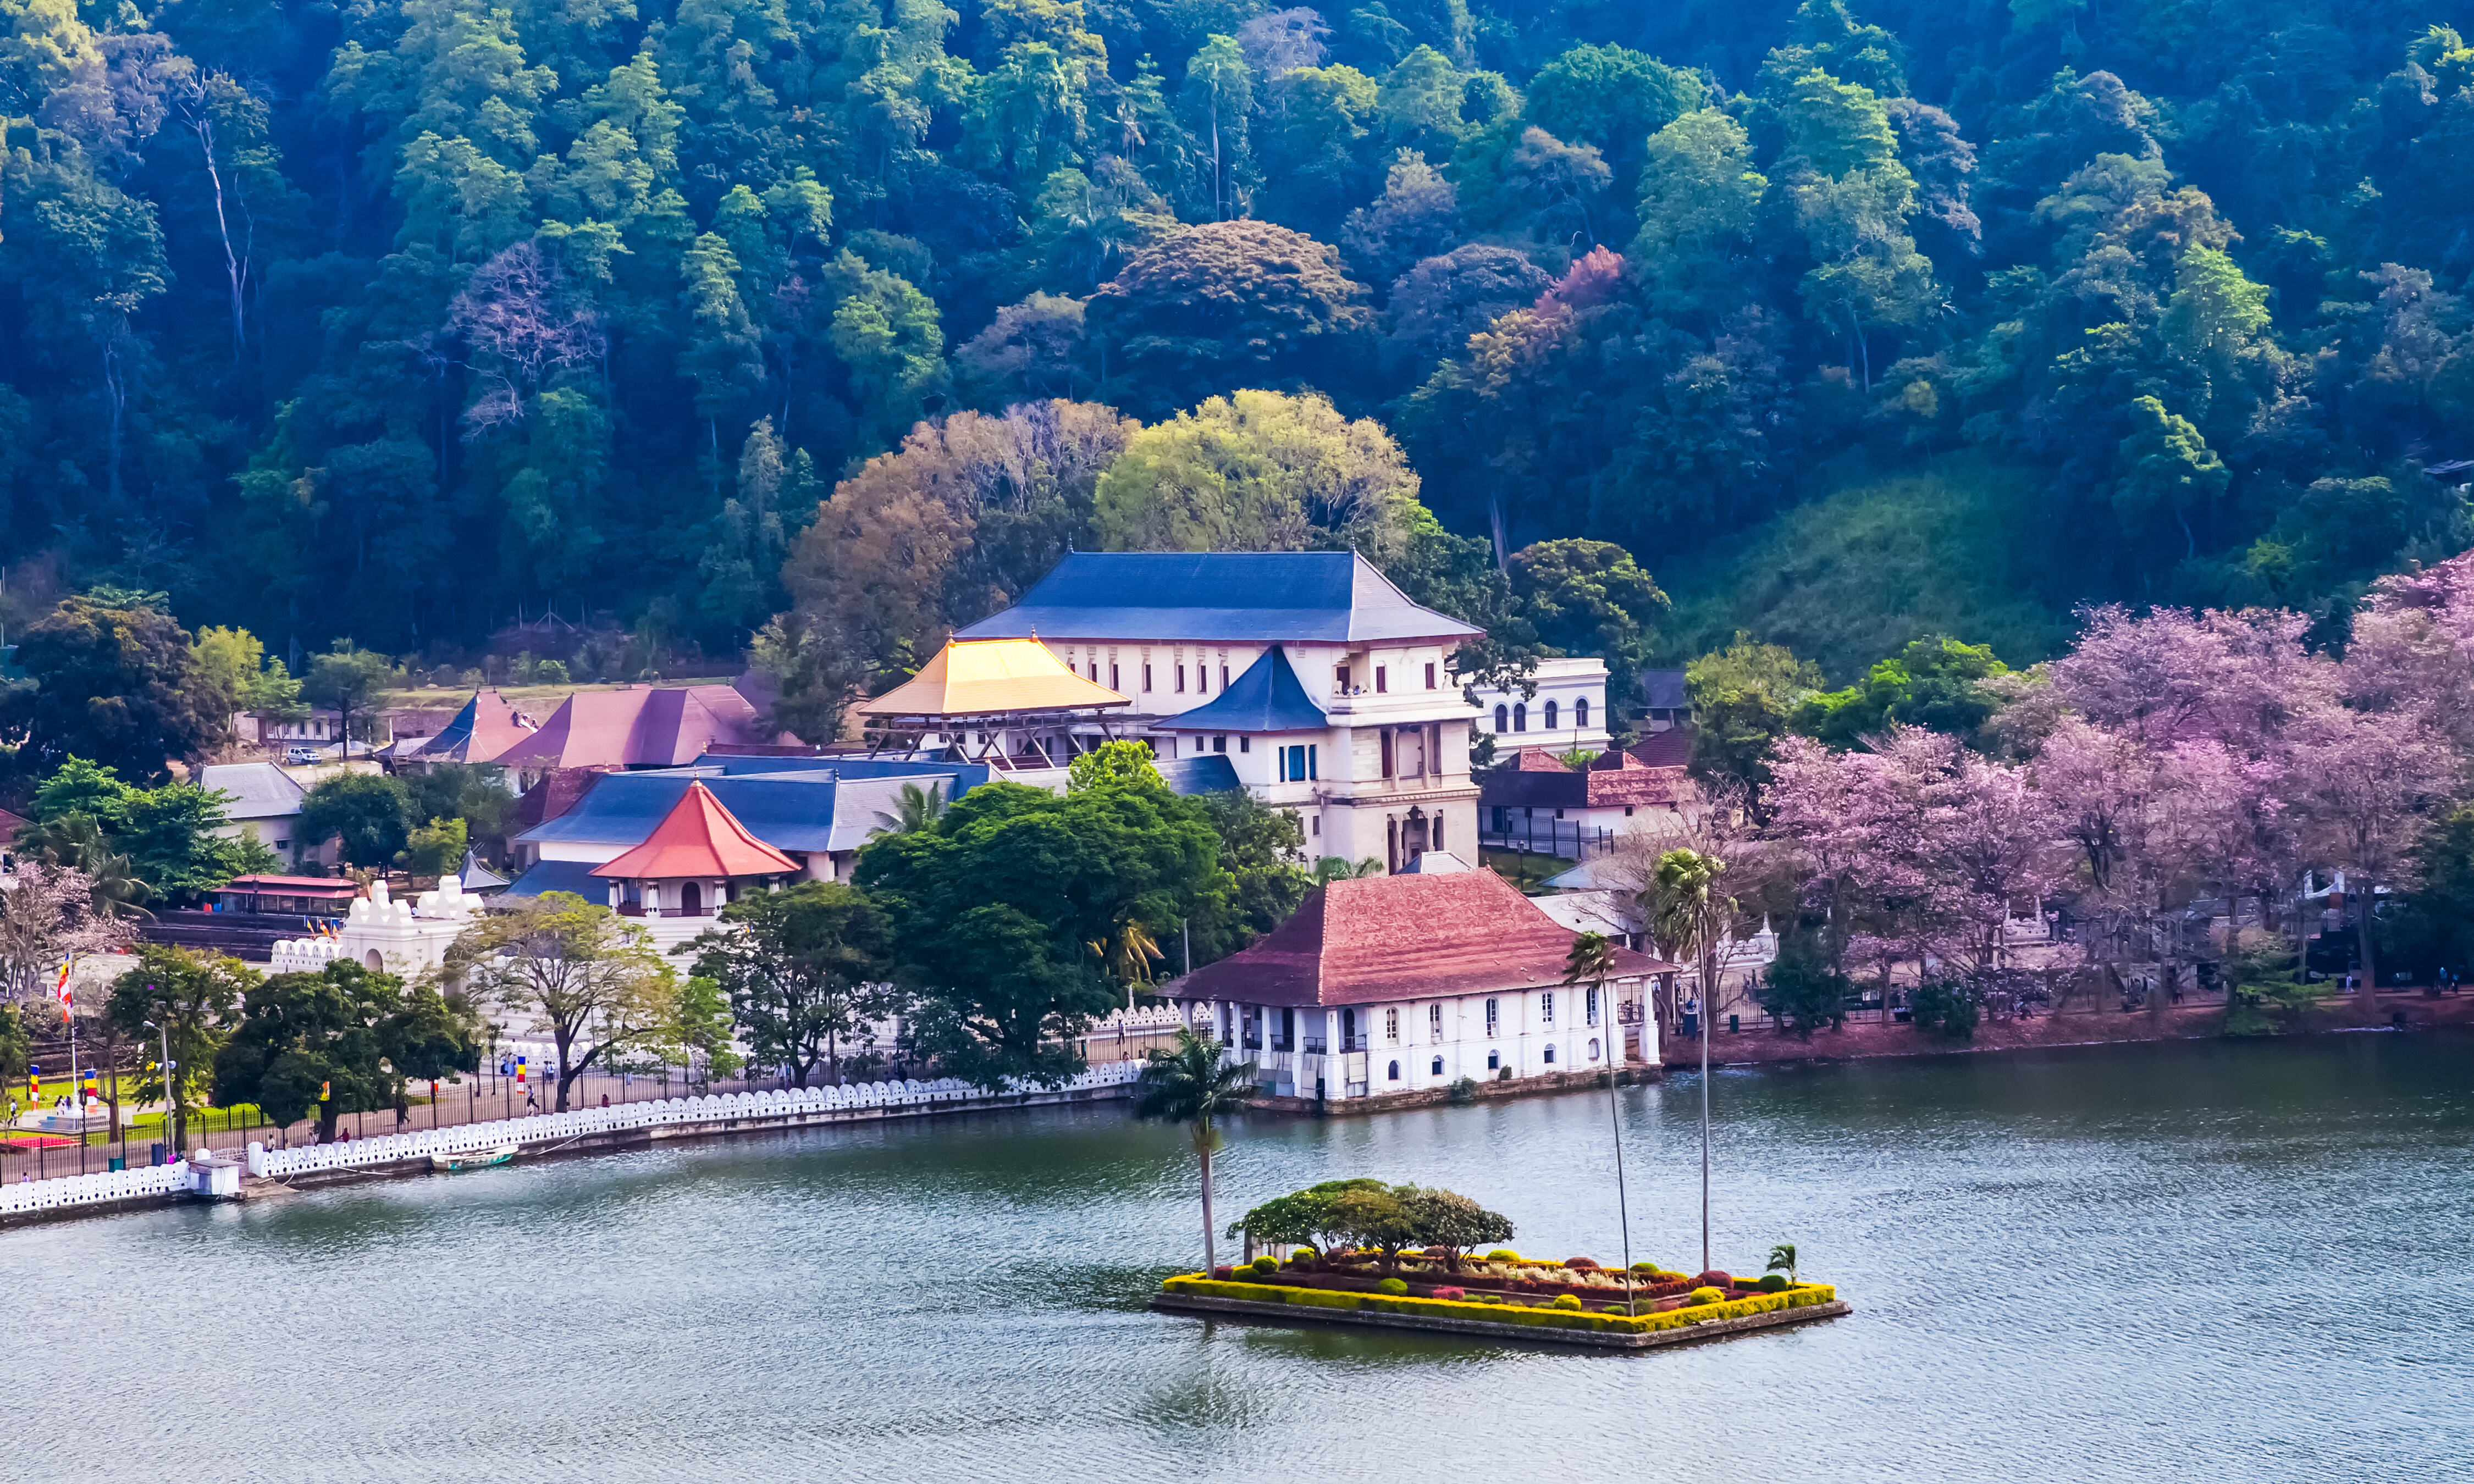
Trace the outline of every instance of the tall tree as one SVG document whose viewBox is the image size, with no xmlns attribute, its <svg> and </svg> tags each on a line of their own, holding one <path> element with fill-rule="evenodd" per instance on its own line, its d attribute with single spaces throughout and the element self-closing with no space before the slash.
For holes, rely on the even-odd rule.
<svg viewBox="0 0 2474 1484">
<path fill-rule="evenodd" d="M 731 1015 L 753 1063 L 785 1066 L 803 1089 L 815 1075 L 838 1076 L 840 1047 L 901 1006 L 885 961 L 890 935 L 885 916 L 865 895 L 837 882 L 804 882 L 787 890 L 747 896 L 721 908 L 723 928 L 705 933 L 671 951 L 694 954 L 694 974 L 716 983 L 729 997 Z"/>
</svg>

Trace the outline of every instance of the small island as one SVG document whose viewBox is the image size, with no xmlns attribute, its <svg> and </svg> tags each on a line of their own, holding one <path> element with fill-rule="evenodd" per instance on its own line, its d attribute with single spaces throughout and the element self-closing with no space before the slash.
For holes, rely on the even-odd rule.
<svg viewBox="0 0 2474 1484">
<path fill-rule="evenodd" d="M 1291 1323 L 1340 1323 L 1519 1338 L 1612 1349 L 1645 1349 L 1835 1318 L 1853 1311 L 1830 1284 L 1803 1282 L 1793 1271 L 1793 1249 L 1778 1248 L 1771 1264 L 1790 1269 L 1746 1280 L 1716 1269 L 1689 1275 L 1644 1262 L 1609 1268 L 1587 1257 L 1540 1261 L 1504 1247 L 1477 1254 L 1471 1246 L 1510 1236 L 1510 1223 L 1458 1194 L 1360 1180 L 1329 1183 L 1258 1207 L 1229 1230 L 1254 1242 L 1320 1239 L 1321 1245 L 1297 1245 L 1285 1260 L 1273 1255 L 1166 1279 L 1152 1306 L 1158 1310 L 1241 1316 Z"/>
</svg>

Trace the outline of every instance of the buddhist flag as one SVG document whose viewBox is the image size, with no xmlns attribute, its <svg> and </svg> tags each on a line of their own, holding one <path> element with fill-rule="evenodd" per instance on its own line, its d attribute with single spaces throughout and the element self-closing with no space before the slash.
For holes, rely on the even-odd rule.
<svg viewBox="0 0 2474 1484">
<path fill-rule="evenodd" d="M 71 975 L 71 964 L 65 960 L 60 969 L 54 992 L 55 996 L 61 1005 L 64 1022 L 70 1017 L 73 1008 L 73 993 L 70 981 Z"/>
</svg>

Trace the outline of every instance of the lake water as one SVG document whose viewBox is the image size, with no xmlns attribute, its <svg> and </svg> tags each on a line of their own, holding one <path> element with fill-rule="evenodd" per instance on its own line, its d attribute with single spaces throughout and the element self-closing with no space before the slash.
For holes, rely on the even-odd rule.
<svg viewBox="0 0 2474 1484">
<path fill-rule="evenodd" d="M 1783 1238 L 1857 1308 L 1837 1322 L 1644 1355 L 1576 1353 L 1369 1331 L 1292 1330 L 1151 1314 L 1142 1306 L 1160 1275 L 1199 1260 L 1193 1172 L 1182 1131 L 1133 1124 L 1119 1106 L 820 1131 L 328 1190 L 252 1207 L 154 1211 L 0 1233 L 16 1376 L 9 1477 L 292 1480 L 1488 1480 L 1628 1475 L 1663 1480 L 2439 1480 L 2474 1472 L 2474 1044 L 2370 1033 L 2300 1043 L 2181 1043 L 1718 1074 L 1718 1265 L 1747 1271 Z M 1221 1162 L 1223 1213 L 1317 1180 L 1362 1173 L 1461 1189 L 1512 1215 L 1532 1256 L 1618 1255 L 1608 1101 L 1602 1093 L 1342 1120 L 1245 1119 Z M 1622 1093 L 1635 1255 L 1687 1268 L 1698 1264 L 1696 1079 Z"/>
</svg>

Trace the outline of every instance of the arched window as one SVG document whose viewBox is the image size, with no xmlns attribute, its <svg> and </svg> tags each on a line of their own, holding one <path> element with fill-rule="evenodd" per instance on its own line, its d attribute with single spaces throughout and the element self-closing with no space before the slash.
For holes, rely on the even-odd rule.
<svg viewBox="0 0 2474 1484">
<path fill-rule="evenodd" d="M 1593 1038 L 1589 1042 L 1589 1055 L 1591 1060 L 1598 1060 L 1601 1054 L 1600 1041 Z"/>
<path fill-rule="evenodd" d="M 1401 1080 L 1400 1064 L 1395 1060 L 1389 1063 L 1388 1069 L 1388 1080 L 1395 1081 Z"/>
<path fill-rule="evenodd" d="M 1574 726 L 1576 730 L 1585 730 L 1589 727 L 1589 704 L 1587 698 L 1577 699 L 1574 706 Z"/>
<path fill-rule="evenodd" d="M 1503 705 L 1498 705 L 1494 711 L 1494 730 L 1498 733 L 1508 730 L 1508 708 Z"/>
<path fill-rule="evenodd" d="M 1552 1064 L 1556 1059 L 1556 1048 L 1551 1044 L 1543 1046 L 1542 1058 L 1545 1063 Z"/>
<path fill-rule="evenodd" d="M 1444 1067 L 1443 1058 L 1436 1055 L 1432 1060 L 1431 1074 L 1437 1076 L 1443 1075 Z"/>
<path fill-rule="evenodd" d="M 1558 729 L 1559 706 L 1557 702 L 1550 700 L 1544 705 L 1544 729 L 1550 731 Z"/>
<path fill-rule="evenodd" d="M 1526 732 L 1527 711 L 1525 703 L 1515 705 L 1513 708 L 1513 730 L 1516 732 Z"/>
</svg>

